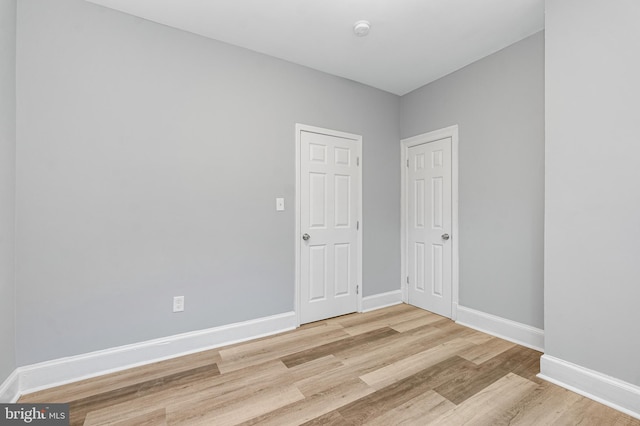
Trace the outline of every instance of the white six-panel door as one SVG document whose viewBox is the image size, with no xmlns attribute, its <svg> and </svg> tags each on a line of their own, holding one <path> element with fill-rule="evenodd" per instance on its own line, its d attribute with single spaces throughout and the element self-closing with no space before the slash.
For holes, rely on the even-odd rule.
<svg viewBox="0 0 640 426">
<path fill-rule="evenodd" d="M 406 241 L 408 303 L 450 318 L 452 313 L 452 239 L 452 186 L 452 139 L 448 137 L 431 142 L 408 146 L 407 153 L 408 158 L 405 193 L 407 204 L 407 230 Z"/>
<path fill-rule="evenodd" d="M 300 324 L 354 312 L 358 309 L 359 255 L 359 219 L 360 177 L 359 168 L 361 144 L 359 137 L 346 137 L 299 129 L 300 202 L 299 235 L 300 260 L 299 269 L 299 312 Z"/>
</svg>

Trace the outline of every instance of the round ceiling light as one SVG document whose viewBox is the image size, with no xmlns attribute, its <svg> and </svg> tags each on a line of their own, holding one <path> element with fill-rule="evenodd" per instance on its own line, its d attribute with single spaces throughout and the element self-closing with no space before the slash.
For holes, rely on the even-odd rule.
<svg viewBox="0 0 640 426">
<path fill-rule="evenodd" d="M 371 26 L 369 22 L 365 20 L 360 20 L 355 23 L 353 29 L 355 35 L 359 37 L 363 37 L 367 35 L 369 33 L 370 29 Z"/>
</svg>

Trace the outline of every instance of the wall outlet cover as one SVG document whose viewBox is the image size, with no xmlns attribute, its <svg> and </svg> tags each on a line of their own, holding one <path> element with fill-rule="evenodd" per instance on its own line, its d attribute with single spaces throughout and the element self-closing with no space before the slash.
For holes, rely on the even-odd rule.
<svg viewBox="0 0 640 426">
<path fill-rule="evenodd" d="M 173 299 L 173 312 L 183 312 L 184 310 L 184 296 L 175 296 Z"/>
</svg>

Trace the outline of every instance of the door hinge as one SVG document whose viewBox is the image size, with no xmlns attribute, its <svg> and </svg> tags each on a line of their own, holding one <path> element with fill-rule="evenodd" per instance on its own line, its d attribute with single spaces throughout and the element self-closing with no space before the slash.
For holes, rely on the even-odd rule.
<svg viewBox="0 0 640 426">
<path fill-rule="evenodd" d="M 407 159 L 406 162 L 406 166 L 408 169 L 409 165 L 409 159 Z"/>
<path fill-rule="evenodd" d="M 357 157 L 357 166 L 359 166 L 359 157 Z"/>
<path fill-rule="evenodd" d="M 357 227 L 356 227 L 358 231 L 359 229 L 359 221 L 357 221 Z"/>
<path fill-rule="evenodd" d="M 357 285 L 356 288 L 356 294 L 359 294 L 359 285 Z"/>
<path fill-rule="evenodd" d="M 406 283 L 409 284 L 409 276 L 407 276 L 406 279 Z"/>
</svg>

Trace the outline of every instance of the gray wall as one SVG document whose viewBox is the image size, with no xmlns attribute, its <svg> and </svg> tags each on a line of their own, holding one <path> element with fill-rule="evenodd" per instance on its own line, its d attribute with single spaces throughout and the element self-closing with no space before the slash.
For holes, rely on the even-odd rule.
<svg viewBox="0 0 640 426">
<path fill-rule="evenodd" d="M 638 118 L 640 93 L 638 42 L 640 38 L 640 6 L 636 0 L 563 0 L 546 2 L 546 124 L 546 171 L 545 305 L 546 353 L 550 355 L 640 386 L 640 343 L 638 326 L 640 322 L 640 258 L 640 122 Z"/>
<path fill-rule="evenodd" d="M 397 289 L 399 272 L 399 98 L 389 93 L 133 17 L 78 0 L 21 0 L 18 7 L 17 210 L 17 356 L 19 365 L 291 311 L 294 292 L 294 264 L 295 122 L 364 135 L 364 296 Z M 185 295 L 186 312 L 179 314 L 170 312 L 173 295 Z M 276 196 L 285 196 L 287 211 L 275 212 Z"/>
<path fill-rule="evenodd" d="M 15 159 L 16 125 L 15 68 L 16 16 L 16 0 L 0 0 L 0 349 L 0 385 L 15 368 L 15 338 L 14 317 L 15 313 L 14 282 L 14 221 L 15 199 Z"/>
<path fill-rule="evenodd" d="M 406 95 L 401 98 L 401 136 L 405 138 L 455 124 L 459 124 L 459 222 L 460 290 L 459 301 L 461 305 L 539 328 L 543 328 L 543 224 L 544 202 L 544 38 L 541 32 Z"/>
</svg>

